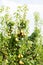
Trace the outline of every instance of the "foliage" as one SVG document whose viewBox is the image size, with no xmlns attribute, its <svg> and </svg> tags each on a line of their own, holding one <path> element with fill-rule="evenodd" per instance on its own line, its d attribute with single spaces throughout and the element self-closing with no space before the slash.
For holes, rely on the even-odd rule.
<svg viewBox="0 0 43 65">
<path fill-rule="evenodd" d="M 0 22 L 1 20 L 0 25 L 1 25 L 0 30 L 0 65 L 43 65 L 43 47 L 41 39 L 42 38 L 40 33 L 40 29 L 38 29 L 36 25 L 34 26 L 36 26 L 34 31 L 29 37 L 28 34 L 29 34 L 28 29 L 29 20 L 27 20 L 26 16 L 28 9 L 26 5 L 22 6 L 18 6 L 17 11 L 13 13 L 13 18 L 10 13 L 9 15 L 8 11 L 6 12 L 4 8 L 1 8 L 0 13 L 1 15 L 4 10 L 5 12 L 5 14 L 1 16 L 0 17 Z M 38 15 L 33 16 L 35 17 L 35 22 L 39 20 Z M 6 10 L 8 8 L 7 6 Z"/>
</svg>

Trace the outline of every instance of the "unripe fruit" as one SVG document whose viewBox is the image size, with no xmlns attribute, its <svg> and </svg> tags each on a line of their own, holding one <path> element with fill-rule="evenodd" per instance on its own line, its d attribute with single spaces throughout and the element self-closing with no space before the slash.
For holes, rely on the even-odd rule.
<svg viewBox="0 0 43 65">
<path fill-rule="evenodd" d="M 19 53 L 18 58 L 20 58 L 21 57 Z"/>
<path fill-rule="evenodd" d="M 19 63 L 20 65 L 24 65 L 24 62 L 20 60 Z"/>
<path fill-rule="evenodd" d="M 15 40 L 18 41 L 19 41 L 17 37 Z"/>
<path fill-rule="evenodd" d="M 18 58 L 23 58 L 23 56 L 24 55 L 20 54 L 19 53 Z"/>
<path fill-rule="evenodd" d="M 21 54 L 22 59 L 23 57 L 23 55 Z"/>
<path fill-rule="evenodd" d="M 26 35 L 24 31 L 22 30 L 21 29 L 22 37 L 24 35 L 25 36 Z"/>
</svg>

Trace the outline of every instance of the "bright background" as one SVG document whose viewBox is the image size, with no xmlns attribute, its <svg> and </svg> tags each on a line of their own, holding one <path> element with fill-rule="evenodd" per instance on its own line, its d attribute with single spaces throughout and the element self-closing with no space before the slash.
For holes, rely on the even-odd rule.
<svg viewBox="0 0 43 65">
<path fill-rule="evenodd" d="M 0 7 L 2 5 L 11 7 L 11 10 L 16 10 L 16 9 L 18 5 L 22 5 L 27 4 L 28 8 L 29 8 L 28 17 L 31 22 L 30 23 L 30 33 L 31 31 L 30 35 L 33 31 L 34 29 L 34 22 L 33 18 L 34 20 L 33 13 L 36 11 L 40 13 L 40 17 L 42 20 L 41 24 L 42 22 L 43 24 L 43 0 L 0 0 Z M 43 33 L 43 25 L 40 25 L 42 33 L 41 31 L 42 35 Z"/>
</svg>

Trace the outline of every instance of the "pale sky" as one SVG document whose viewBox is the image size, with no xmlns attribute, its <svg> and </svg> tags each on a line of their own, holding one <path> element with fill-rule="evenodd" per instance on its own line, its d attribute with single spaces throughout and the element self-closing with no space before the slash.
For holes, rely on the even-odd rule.
<svg viewBox="0 0 43 65">
<path fill-rule="evenodd" d="M 11 1 L 16 2 L 22 4 L 43 4 L 43 0 L 2 0 L 4 1 Z M 0 0 L 0 1 L 1 1 L 1 0 Z"/>
<path fill-rule="evenodd" d="M 11 10 L 15 10 L 16 9 L 18 5 L 22 5 L 27 4 L 28 8 L 29 8 L 28 17 L 29 18 L 31 22 L 30 23 L 31 26 L 29 27 L 31 28 L 30 31 L 31 33 L 33 31 L 34 27 L 33 17 L 33 13 L 36 11 L 40 13 L 40 16 L 43 20 L 43 0 L 0 0 L 0 7 L 2 5 L 11 7 Z M 42 32 L 43 34 L 43 26 L 41 26 Z"/>
<path fill-rule="evenodd" d="M 20 0 L 22 1 L 18 0 L 14 0 L 12 1 L 18 2 L 22 4 L 43 4 L 43 0 Z"/>
</svg>

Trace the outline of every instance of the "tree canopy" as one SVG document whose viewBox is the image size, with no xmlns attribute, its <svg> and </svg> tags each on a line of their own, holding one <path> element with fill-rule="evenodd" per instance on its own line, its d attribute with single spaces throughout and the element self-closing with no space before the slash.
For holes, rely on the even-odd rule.
<svg viewBox="0 0 43 65">
<path fill-rule="evenodd" d="M 6 12 L 5 13 L 5 14 L 1 16 L 1 15 L 0 16 L 0 27 L 1 25 L 0 30 L 0 65 L 43 65 L 43 51 L 42 38 L 40 33 L 40 29 L 38 28 L 36 24 L 38 24 L 39 16 L 40 15 L 36 13 L 34 14 L 35 24 L 34 32 L 29 36 L 28 37 L 29 31 L 28 33 L 29 27 L 28 28 L 29 23 L 29 19 L 26 18 L 27 13 L 28 9 L 26 5 L 22 6 L 18 6 L 17 11 L 13 13 L 13 17 L 9 12 L 8 13 L 9 7 L 3 8 L 5 7 L 1 7 L 0 10 L 0 14 L 2 14 L 2 13 Z"/>
</svg>

